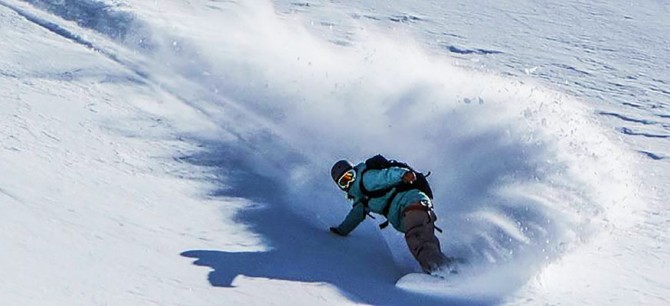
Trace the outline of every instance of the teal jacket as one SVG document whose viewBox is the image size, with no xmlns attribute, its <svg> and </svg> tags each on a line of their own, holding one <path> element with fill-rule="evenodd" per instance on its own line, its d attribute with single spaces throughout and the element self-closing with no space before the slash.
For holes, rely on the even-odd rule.
<svg viewBox="0 0 670 306">
<path fill-rule="evenodd" d="M 360 189 L 361 179 L 366 190 L 371 191 L 380 190 L 401 184 L 403 176 L 409 169 L 395 167 L 379 170 L 367 170 L 363 176 L 361 175 L 366 168 L 365 163 L 360 163 L 354 167 L 356 174 L 356 178 L 348 191 L 348 196 L 353 202 L 352 208 L 343 221 L 337 228 L 339 232 L 345 235 L 354 230 L 365 218 L 368 212 L 383 214 L 386 203 L 395 191 L 394 187 L 383 196 L 375 198 L 370 198 L 366 206 L 364 202 L 365 197 Z M 429 197 L 424 193 L 416 189 L 411 189 L 397 194 L 391 203 L 386 217 L 396 230 L 405 233 L 402 215 L 404 209 L 409 205 L 421 201 L 430 201 Z"/>
</svg>

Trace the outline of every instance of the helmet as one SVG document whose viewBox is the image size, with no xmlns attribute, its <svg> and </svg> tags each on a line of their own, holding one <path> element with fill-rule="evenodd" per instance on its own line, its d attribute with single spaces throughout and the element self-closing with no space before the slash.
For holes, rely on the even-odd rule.
<svg viewBox="0 0 670 306">
<path fill-rule="evenodd" d="M 346 172 L 352 169 L 353 169 L 354 165 L 350 162 L 346 160 L 342 160 L 338 161 L 332 166 L 331 171 L 331 176 L 333 180 L 337 183 L 338 179 Z"/>
</svg>

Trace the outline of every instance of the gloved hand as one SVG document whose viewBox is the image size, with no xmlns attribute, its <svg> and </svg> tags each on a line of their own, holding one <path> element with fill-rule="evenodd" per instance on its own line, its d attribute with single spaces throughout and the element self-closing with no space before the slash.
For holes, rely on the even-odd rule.
<svg viewBox="0 0 670 306">
<path fill-rule="evenodd" d="M 337 227 L 330 227 L 330 231 L 335 234 L 341 236 L 345 236 L 347 235 L 339 231 Z"/>
<path fill-rule="evenodd" d="M 415 182 L 417 178 L 415 173 L 412 171 L 408 171 L 403 175 L 402 180 L 403 182 L 407 184 L 411 184 Z"/>
</svg>

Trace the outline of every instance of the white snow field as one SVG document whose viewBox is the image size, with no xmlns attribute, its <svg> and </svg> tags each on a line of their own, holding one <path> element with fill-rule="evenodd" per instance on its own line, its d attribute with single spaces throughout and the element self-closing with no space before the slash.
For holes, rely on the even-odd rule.
<svg viewBox="0 0 670 306">
<path fill-rule="evenodd" d="M 0 272 L 0 305 L 324 305 L 357 304 L 388 305 L 670 305 L 669 248 L 670 209 L 670 4 L 666 1 L 484 1 L 428 1 L 92 0 L 0 0 Z M 377 229 L 383 218 L 369 219 L 347 237 L 337 237 L 327 230 L 342 221 L 350 206 L 328 176 L 331 164 L 341 158 L 359 162 L 377 153 L 408 162 L 418 169 L 430 172 L 444 253 L 467 259 L 463 272 L 447 283 L 415 292 L 396 287 L 395 282 L 405 274 L 420 271 L 397 231 Z"/>
</svg>

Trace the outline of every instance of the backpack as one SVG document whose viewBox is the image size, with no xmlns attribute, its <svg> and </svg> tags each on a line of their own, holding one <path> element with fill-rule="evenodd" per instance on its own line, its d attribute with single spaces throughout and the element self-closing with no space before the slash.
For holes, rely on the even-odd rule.
<svg viewBox="0 0 670 306">
<path fill-rule="evenodd" d="M 361 178 L 359 184 L 361 191 L 365 197 L 363 203 L 367 208 L 367 204 L 370 198 L 382 197 L 394 188 L 396 189 L 393 194 L 389 197 L 382 214 L 387 217 L 390 208 L 390 204 L 398 193 L 414 189 L 417 189 L 427 195 L 431 199 L 433 199 L 433 193 L 426 178 L 430 175 L 430 171 L 426 174 L 416 171 L 406 163 L 394 160 L 390 160 L 379 154 L 370 158 L 365 161 L 366 168 L 360 175 Z M 369 170 L 380 170 L 389 168 L 392 167 L 398 167 L 408 169 L 416 174 L 416 179 L 412 184 L 402 183 L 385 189 L 370 191 L 364 187 L 362 176 Z M 378 226 L 383 229 L 388 226 L 388 220 Z"/>
<path fill-rule="evenodd" d="M 429 172 L 425 174 L 416 171 L 406 163 L 393 160 L 389 160 L 382 155 L 378 154 L 365 161 L 366 169 L 361 173 L 361 177 L 368 170 L 380 170 L 392 167 L 399 167 L 408 169 L 416 174 L 416 181 L 411 184 L 402 183 L 396 187 L 396 192 L 401 192 L 413 189 L 417 189 L 423 192 L 431 199 L 433 199 L 433 192 L 426 178 L 432 173 Z M 366 197 L 379 197 L 384 195 L 392 188 L 369 192 L 364 186 L 361 179 L 361 190 Z"/>
</svg>

